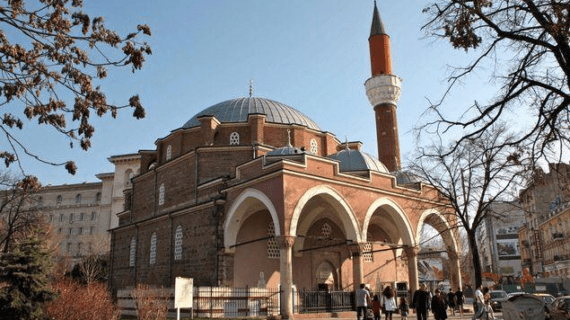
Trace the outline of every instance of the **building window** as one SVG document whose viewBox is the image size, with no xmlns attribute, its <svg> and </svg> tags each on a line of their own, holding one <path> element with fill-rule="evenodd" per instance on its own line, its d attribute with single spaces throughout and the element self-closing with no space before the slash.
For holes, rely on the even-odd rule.
<svg viewBox="0 0 570 320">
<path fill-rule="evenodd" d="M 44 205 L 43 204 L 43 198 L 44 197 L 40 196 L 37 201 L 37 205 L 40 206 Z"/>
<path fill-rule="evenodd" d="M 77 204 L 81 204 L 82 197 L 81 194 L 77 194 L 75 199 L 75 203 Z"/>
<path fill-rule="evenodd" d="M 136 247 L 136 241 L 135 237 L 132 237 L 131 240 L 130 248 L 129 261 L 129 265 L 130 267 L 134 267 L 135 265 Z"/>
<path fill-rule="evenodd" d="M 178 225 L 175 231 L 175 239 L 174 258 L 176 260 L 180 260 L 182 259 L 182 255 L 183 235 L 183 229 L 181 225 Z"/>
<path fill-rule="evenodd" d="M 69 222 L 72 223 L 74 222 L 74 213 L 71 213 L 69 216 Z"/>
<path fill-rule="evenodd" d="M 49 222 L 53 222 L 53 214 L 50 214 L 49 217 Z"/>
<path fill-rule="evenodd" d="M 99 191 L 97 194 L 96 192 L 96 196 L 95 198 L 96 202 L 100 202 L 101 200 L 101 194 Z"/>
<path fill-rule="evenodd" d="M 239 133 L 235 132 L 232 132 L 230 135 L 230 145 L 239 145 L 240 141 L 239 140 Z"/>
<path fill-rule="evenodd" d="M 91 226 L 93 227 L 90 227 L 90 229 L 89 234 L 92 235 L 95 233 L 95 227 Z"/>
<path fill-rule="evenodd" d="M 163 205 L 165 200 L 165 187 L 162 183 L 159 189 L 159 205 Z"/>
<path fill-rule="evenodd" d="M 167 161 L 171 159 L 172 155 L 172 149 L 171 145 L 169 145 L 167 146 L 166 155 L 166 159 Z"/>
<path fill-rule="evenodd" d="M 62 196 L 60 195 L 58 195 L 56 199 L 56 204 L 59 205 L 62 203 Z"/>
<path fill-rule="evenodd" d="M 150 244 L 150 252 L 149 263 L 150 265 L 154 265 L 156 262 L 156 257 L 157 243 L 157 239 L 156 232 L 154 232 L 151 237 Z"/>
<path fill-rule="evenodd" d="M 72 243 L 68 243 L 67 246 L 67 250 L 69 255 L 73 254 L 72 253 Z"/>
<path fill-rule="evenodd" d="M 83 233 L 83 229 L 84 228 L 80 227 L 78 229 L 78 235 L 82 235 Z"/>
<path fill-rule="evenodd" d="M 365 262 L 373 262 L 372 244 L 371 239 L 371 234 L 369 233 L 367 233 L 367 242 L 364 246 L 363 253 L 363 257 Z"/>
<path fill-rule="evenodd" d="M 60 234 L 62 233 L 62 228 L 58 228 L 58 229 L 57 233 Z"/>
<path fill-rule="evenodd" d="M 81 243 L 78 243 L 77 246 L 77 255 L 80 256 L 81 256 L 82 251 L 81 253 L 82 246 Z"/>
<path fill-rule="evenodd" d="M 96 212 L 92 212 L 91 215 L 91 221 L 95 221 L 96 219 Z"/>
<path fill-rule="evenodd" d="M 279 246 L 275 238 L 275 229 L 274 225 L 272 221 L 270 221 L 268 225 L 267 234 L 268 237 L 272 237 L 267 240 L 267 248 L 268 258 L 279 258 L 280 256 Z"/>
<path fill-rule="evenodd" d="M 59 221 L 62 222 L 65 220 L 65 214 L 60 214 L 59 217 Z"/>
<path fill-rule="evenodd" d="M 84 213 L 80 213 L 79 221 L 80 219 L 80 221 L 84 221 L 85 217 L 85 214 Z"/>
<path fill-rule="evenodd" d="M 330 239 L 332 233 L 332 229 L 328 223 L 324 223 L 321 229 L 321 233 L 322 237 L 326 239 Z"/>
<path fill-rule="evenodd" d="M 311 139 L 310 142 L 310 151 L 311 153 L 316 155 L 318 152 L 318 148 L 317 141 L 315 139 Z"/>
<path fill-rule="evenodd" d="M 68 234 L 71 235 L 73 234 L 73 228 L 69 228 L 68 230 Z"/>
</svg>

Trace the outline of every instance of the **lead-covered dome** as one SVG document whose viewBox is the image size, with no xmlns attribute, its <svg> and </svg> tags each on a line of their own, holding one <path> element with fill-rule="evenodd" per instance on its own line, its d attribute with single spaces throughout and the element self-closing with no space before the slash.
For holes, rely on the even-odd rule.
<svg viewBox="0 0 570 320">
<path fill-rule="evenodd" d="M 359 150 L 345 149 L 333 154 L 328 156 L 329 158 L 340 161 L 340 172 L 346 172 L 363 171 L 370 170 L 385 173 L 389 173 L 389 172 L 385 165 L 376 158 L 367 153 L 361 151 Z"/>
<path fill-rule="evenodd" d="M 195 115 L 188 121 L 184 125 L 182 128 L 185 129 L 200 126 L 200 122 L 197 117 L 209 115 L 213 116 L 222 123 L 229 122 L 246 122 L 249 114 L 266 114 L 266 122 L 286 124 L 296 124 L 305 126 L 311 129 L 322 131 L 316 123 L 308 117 L 299 111 L 282 103 L 268 99 L 256 97 L 248 97 L 246 98 L 240 98 L 224 101 L 207 108 Z"/>
</svg>

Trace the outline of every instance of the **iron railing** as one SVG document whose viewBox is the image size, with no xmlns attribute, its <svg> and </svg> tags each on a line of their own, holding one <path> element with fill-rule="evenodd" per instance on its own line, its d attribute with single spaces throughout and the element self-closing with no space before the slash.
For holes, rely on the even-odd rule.
<svg viewBox="0 0 570 320">
<path fill-rule="evenodd" d="M 299 313 L 325 313 L 347 311 L 354 310 L 354 296 L 353 292 L 339 291 L 307 291 L 301 290 L 297 292 Z"/>
</svg>

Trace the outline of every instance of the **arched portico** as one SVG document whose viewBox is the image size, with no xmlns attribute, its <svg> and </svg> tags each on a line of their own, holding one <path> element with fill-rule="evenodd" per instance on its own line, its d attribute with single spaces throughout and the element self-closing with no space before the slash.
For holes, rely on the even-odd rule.
<svg viewBox="0 0 570 320">
<path fill-rule="evenodd" d="M 279 220 L 276 209 L 271 200 L 261 191 L 252 188 L 248 188 L 241 193 L 236 199 L 228 211 L 227 217 L 224 224 L 224 246 L 226 250 L 231 252 L 231 247 L 236 244 L 237 236 L 242 224 L 248 216 L 261 210 L 267 210 L 271 216 L 275 229 L 275 236 L 281 236 L 281 230 Z"/>
<path fill-rule="evenodd" d="M 417 262 L 417 256 L 410 249 L 415 248 L 417 244 L 412 226 L 406 213 L 397 202 L 390 198 L 386 197 L 382 197 L 377 199 L 368 207 L 362 229 L 362 234 L 368 234 L 369 248 L 372 252 L 374 259 L 393 259 L 392 264 L 388 263 L 384 269 L 389 265 L 389 272 L 393 273 L 392 280 L 400 281 L 405 280 L 409 282 L 411 290 L 416 290 L 418 281 Z M 402 266 L 398 261 L 404 251 L 407 258 L 408 273 L 408 279 L 397 277 L 402 273 L 397 269 Z M 377 269 L 372 269 L 367 274 L 368 278 L 376 278 L 372 283 L 376 283 L 377 288 L 380 284 L 378 278 L 380 274 L 387 274 Z"/>
<path fill-rule="evenodd" d="M 462 287 L 461 273 L 459 255 L 460 247 L 457 237 L 456 239 L 457 232 L 455 232 L 456 228 L 452 225 L 446 216 L 434 208 L 423 211 L 420 217 L 416 231 L 416 242 L 419 243 L 421 234 L 422 227 L 427 224 L 434 228 L 441 236 L 445 244 L 448 255 L 450 270 L 449 268 L 450 276 L 450 281 L 451 287 L 455 290 L 458 288 Z"/>
</svg>

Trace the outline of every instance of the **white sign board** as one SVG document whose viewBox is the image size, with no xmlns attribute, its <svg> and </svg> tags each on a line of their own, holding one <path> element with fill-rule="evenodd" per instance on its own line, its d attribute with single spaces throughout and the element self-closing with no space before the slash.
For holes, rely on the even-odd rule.
<svg viewBox="0 0 570 320">
<path fill-rule="evenodd" d="M 175 303 L 174 307 L 178 309 L 183 308 L 193 308 L 193 278 L 188 278 L 176 277 L 175 282 Z"/>
</svg>

